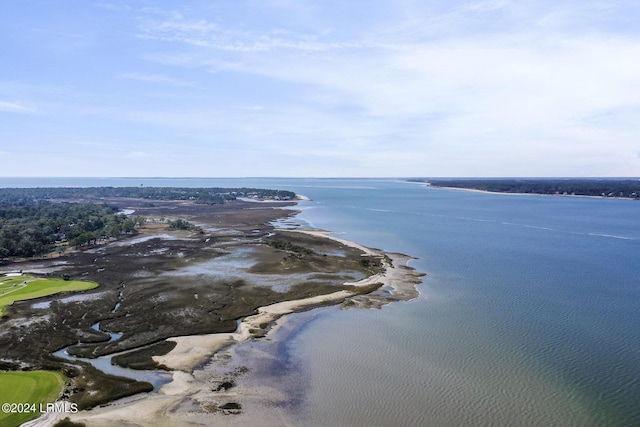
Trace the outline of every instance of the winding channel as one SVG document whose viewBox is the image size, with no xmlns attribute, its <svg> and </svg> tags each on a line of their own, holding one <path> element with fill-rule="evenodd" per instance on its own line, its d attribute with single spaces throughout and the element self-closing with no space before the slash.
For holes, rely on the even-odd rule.
<svg viewBox="0 0 640 427">
<path fill-rule="evenodd" d="M 86 358 L 73 356 L 68 353 L 68 349 L 72 345 L 63 348 L 53 353 L 53 355 L 73 362 L 79 361 L 88 363 L 103 372 L 110 375 L 134 379 L 138 381 L 151 383 L 155 392 L 164 384 L 171 382 L 172 378 L 172 374 L 168 372 L 160 370 L 138 370 L 121 367 L 112 363 L 112 358 L 114 357 L 137 349 L 123 351 L 116 353 L 95 358 Z M 110 338 L 109 342 L 113 342 L 119 340 L 124 334 L 105 331 L 99 328 L 99 322 L 92 324 L 92 329 L 99 332 L 108 334 Z"/>
</svg>

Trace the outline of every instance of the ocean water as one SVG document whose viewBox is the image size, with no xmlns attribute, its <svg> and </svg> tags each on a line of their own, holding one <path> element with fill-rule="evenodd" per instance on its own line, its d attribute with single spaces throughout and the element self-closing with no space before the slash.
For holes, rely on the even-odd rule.
<svg viewBox="0 0 640 427">
<path fill-rule="evenodd" d="M 374 180 L 333 182 L 324 186 L 295 189 L 312 198 L 300 217 L 319 227 L 346 232 L 345 237 L 367 245 L 418 256 L 413 266 L 427 274 L 417 300 L 387 306 L 381 310 L 324 311 L 287 343 L 291 367 L 303 373 L 308 390 L 292 419 L 306 425 L 563 425 L 640 425 L 640 215 L 640 203 L 635 201 L 558 197 L 500 195 L 433 189 L 406 183 Z"/>
<path fill-rule="evenodd" d="M 385 250 L 405 253 L 417 257 L 412 266 L 428 274 L 419 288 L 421 296 L 411 302 L 390 304 L 379 310 L 355 310 L 322 309 L 306 317 L 281 346 L 277 368 L 299 376 L 301 387 L 297 387 L 295 404 L 282 408 L 282 417 L 293 425 L 395 426 L 399 425 L 468 426 L 640 426 L 640 202 L 566 197 L 498 195 L 435 189 L 396 180 L 294 179 L 39 179 L 0 178 L 0 186 L 172 185 L 177 186 L 251 186 L 293 190 L 312 199 L 299 204 L 299 219 L 313 226 L 344 233 L 342 237 Z"/>
</svg>

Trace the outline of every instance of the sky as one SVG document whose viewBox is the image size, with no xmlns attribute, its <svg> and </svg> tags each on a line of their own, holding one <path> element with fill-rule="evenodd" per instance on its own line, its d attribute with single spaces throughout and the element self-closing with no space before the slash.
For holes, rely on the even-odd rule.
<svg viewBox="0 0 640 427">
<path fill-rule="evenodd" d="M 633 0 L 448 0 L 185 0 L 177 1 L 129 0 L 29 0 L 0 2 L 0 176 L 343 177 L 640 176 L 640 2 Z"/>
</svg>

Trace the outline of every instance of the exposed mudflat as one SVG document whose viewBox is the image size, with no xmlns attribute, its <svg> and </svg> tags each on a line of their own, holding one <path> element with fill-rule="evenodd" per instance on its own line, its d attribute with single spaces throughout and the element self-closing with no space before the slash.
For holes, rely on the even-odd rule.
<svg viewBox="0 0 640 427">
<path fill-rule="evenodd" d="M 82 407 L 91 407 L 121 397 L 152 389 L 149 384 L 106 375 L 85 363 L 56 358 L 52 353 L 64 347 L 72 355 L 92 358 L 117 353 L 114 362 L 139 369 L 158 367 L 151 357 L 168 353 L 176 345 L 165 338 L 235 331 L 241 318 L 257 314 L 257 308 L 280 302 L 307 298 L 353 288 L 347 282 L 354 282 L 377 273 L 383 268 L 378 259 L 338 241 L 307 234 L 275 229 L 269 222 L 295 215 L 294 211 L 282 208 L 293 203 L 274 203 L 264 204 L 240 201 L 212 206 L 180 202 L 155 202 L 121 199 L 108 201 L 151 220 L 133 235 L 114 241 L 70 251 L 58 258 L 23 262 L 0 266 L 0 273 L 18 270 L 53 277 L 68 275 L 72 278 L 98 282 L 100 286 L 94 290 L 75 294 L 64 293 L 29 301 L 18 302 L 7 308 L 8 315 L 0 320 L 0 346 L 3 350 L 0 369 L 42 369 L 63 370 L 72 380 L 65 395 Z M 160 220 L 182 218 L 203 228 L 203 233 L 171 230 Z M 123 335 L 115 340 L 105 332 L 117 332 Z"/>
</svg>

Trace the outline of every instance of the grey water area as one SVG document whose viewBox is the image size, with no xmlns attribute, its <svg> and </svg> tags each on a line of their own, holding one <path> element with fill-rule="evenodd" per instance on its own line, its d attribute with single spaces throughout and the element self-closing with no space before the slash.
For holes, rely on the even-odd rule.
<svg viewBox="0 0 640 427">
<path fill-rule="evenodd" d="M 106 374 L 122 377 L 135 379 L 136 381 L 147 382 L 153 385 L 154 391 L 156 391 L 163 385 L 172 381 L 172 375 L 166 371 L 158 370 L 138 370 L 121 367 L 112 363 L 112 358 L 138 349 L 124 351 L 96 358 L 85 358 L 73 356 L 68 353 L 68 348 L 72 346 L 67 346 L 53 353 L 53 355 L 73 362 L 80 361 L 88 363 Z M 113 342 L 118 340 L 124 335 L 121 333 L 111 332 L 100 329 L 100 322 L 96 322 L 90 327 L 99 332 L 108 334 L 110 338 L 108 342 Z M 118 302 L 113 312 L 117 311 L 120 303 Z"/>
<path fill-rule="evenodd" d="M 112 309 L 112 313 L 115 313 L 119 308 L 121 304 L 121 302 L 117 302 L 115 305 L 113 311 Z"/>
<path fill-rule="evenodd" d="M 302 220 L 297 217 L 289 217 L 285 218 L 282 218 L 274 220 L 268 223 L 277 229 L 292 229 L 310 227 L 311 225 L 306 221 Z M 281 209 L 288 209 L 293 210 L 293 209 L 285 207 Z"/>
<path fill-rule="evenodd" d="M 248 247 L 244 248 L 235 248 L 232 252 L 201 263 L 194 264 L 178 270 L 165 273 L 166 276 L 178 277 L 183 276 L 205 276 L 225 280 L 243 279 L 248 285 L 259 286 L 268 286 L 277 292 L 287 292 L 295 285 L 301 283 L 313 284 L 315 282 L 320 283 L 326 279 L 324 273 L 274 274 L 268 274 L 251 273 L 246 271 L 255 264 L 255 255 L 256 249 Z M 355 270 L 344 273 L 343 281 L 357 281 L 362 279 L 366 276 L 361 272 Z"/>
<path fill-rule="evenodd" d="M 148 236 L 145 236 L 128 240 L 125 240 L 112 243 L 113 246 L 129 246 L 137 244 L 146 242 L 154 239 L 169 240 L 169 241 L 174 240 L 190 240 L 183 238 L 179 237 L 164 233 L 165 234 L 156 234 Z"/>
<path fill-rule="evenodd" d="M 292 350 L 296 337 L 305 332 L 317 318 L 324 314 L 343 310 L 337 306 L 328 306 L 306 311 L 290 313 L 277 320 L 271 327 L 266 337 L 238 342 L 214 354 L 208 362 L 194 372 L 195 378 L 206 379 L 234 378 L 237 386 L 231 390 L 243 397 L 243 408 L 250 414 L 253 408 L 258 408 L 264 416 L 276 414 L 289 425 L 304 425 L 297 423 L 303 419 L 298 415 L 303 412 L 306 403 L 305 398 L 313 385 L 309 376 L 303 365 Z M 237 375 L 238 371 L 245 374 Z"/>
<path fill-rule="evenodd" d="M 86 301 L 94 300 L 103 297 L 104 293 L 98 292 L 100 293 L 85 294 L 81 294 L 73 295 L 68 297 L 44 301 L 34 303 L 30 306 L 35 309 L 48 309 L 53 301 L 57 301 L 59 303 L 66 304 L 71 302 Z"/>
</svg>

